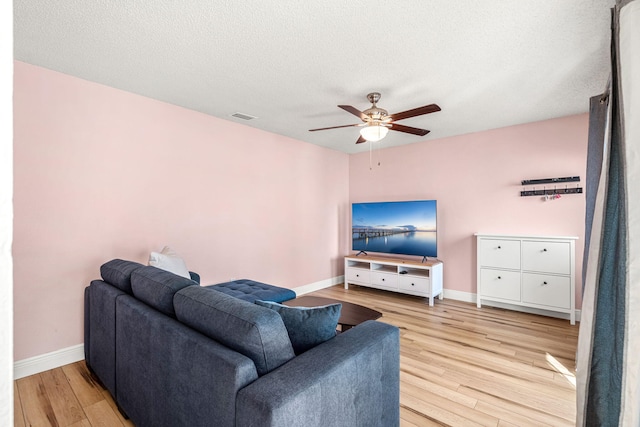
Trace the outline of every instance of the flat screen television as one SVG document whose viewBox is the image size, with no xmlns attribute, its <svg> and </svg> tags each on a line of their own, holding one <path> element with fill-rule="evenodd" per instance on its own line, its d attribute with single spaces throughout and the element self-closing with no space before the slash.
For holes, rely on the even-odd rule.
<svg viewBox="0 0 640 427">
<path fill-rule="evenodd" d="M 424 261 L 427 257 L 437 257 L 437 200 L 416 200 L 412 201 L 357 203 L 352 203 L 352 249 L 361 253 L 375 252 L 380 253 L 422 256 Z"/>
</svg>

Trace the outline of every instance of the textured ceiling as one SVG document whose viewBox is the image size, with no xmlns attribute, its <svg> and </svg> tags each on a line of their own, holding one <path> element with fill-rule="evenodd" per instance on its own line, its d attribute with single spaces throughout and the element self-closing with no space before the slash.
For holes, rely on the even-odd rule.
<svg viewBox="0 0 640 427">
<path fill-rule="evenodd" d="M 586 112 L 589 97 L 603 91 L 609 74 L 610 9 L 615 0 L 485 0 L 481 1 L 421 0 L 326 0 L 319 2 L 284 0 L 241 1 L 225 0 L 14 0 L 15 59 L 318 145 L 350 153 L 368 149 L 368 143 L 355 145 L 359 128 L 347 128 L 310 133 L 308 129 L 360 122 L 336 105 L 349 103 L 362 111 L 370 106 L 365 95 L 373 90 L 383 93 L 379 106 L 393 113 L 436 102 L 443 111 L 405 120 L 398 123 L 432 130 L 426 137 L 390 132 L 380 146 L 393 146 Z M 258 117 L 250 122 L 230 117 L 235 111 Z"/>
</svg>

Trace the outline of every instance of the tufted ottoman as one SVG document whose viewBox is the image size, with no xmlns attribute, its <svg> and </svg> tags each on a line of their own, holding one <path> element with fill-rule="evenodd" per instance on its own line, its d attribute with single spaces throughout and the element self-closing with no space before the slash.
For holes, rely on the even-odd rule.
<svg viewBox="0 0 640 427">
<path fill-rule="evenodd" d="M 247 279 L 238 280 L 207 286 L 206 287 L 229 295 L 252 303 L 257 300 L 270 301 L 279 303 L 296 298 L 296 293 L 292 290 L 271 285 Z"/>
</svg>

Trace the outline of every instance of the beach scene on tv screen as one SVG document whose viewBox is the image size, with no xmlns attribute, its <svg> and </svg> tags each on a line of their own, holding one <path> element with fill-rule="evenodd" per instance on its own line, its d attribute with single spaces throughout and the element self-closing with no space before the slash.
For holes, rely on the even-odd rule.
<svg viewBox="0 0 640 427">
<path fill-rule="evenodd" d="M 388 202 L 370 203 L 352 203 L 352 249 L 358 251 L 388 253 L 433 257 L 437 257 L 437 240 L 436 201 L 431 199 L 426 201 Z"/>
</svg>

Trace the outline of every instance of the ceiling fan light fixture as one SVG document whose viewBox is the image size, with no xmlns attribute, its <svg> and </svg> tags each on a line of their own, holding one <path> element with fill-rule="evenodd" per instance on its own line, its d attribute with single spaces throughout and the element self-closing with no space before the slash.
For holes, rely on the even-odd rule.
<svg viewBox="0 0 640 427">
<path fill-rule="evenodd" d="M 395 123 L 397 121 L 436 112 L 441 110 L 439 106 L 435 104 L 431 104 L 397 113 L 390 115 L 387 110 L 380 108 L 376 105 L 380 98 L 380 93 L 375 92 L 369 94 L 367 97 L 372 104 L 370 108 L 362 111 L 350 105 L 338 105 L 338 107 L 355 116 L 361 119 L 362 123 L 344 125 L 312 129 L 308 131 L 318 131 L 332 129 L 351 127 L 360 127 L 360 135 L 355 144 L 360 144 L 369 141 L 373 142 L 378 141 L 384 138 L 389 130 L 415 135 L 424 136 L 430 132 L 429 130 L 402 125 Z"/>
<path fill-rule="evenodd" d="M 371 124 L 360 129 L 360 134 L 365 140 L 373 142 L 378 141 L 382 139 L 388 134 L 389 128 L 380 124 Z"/>
</svg>

